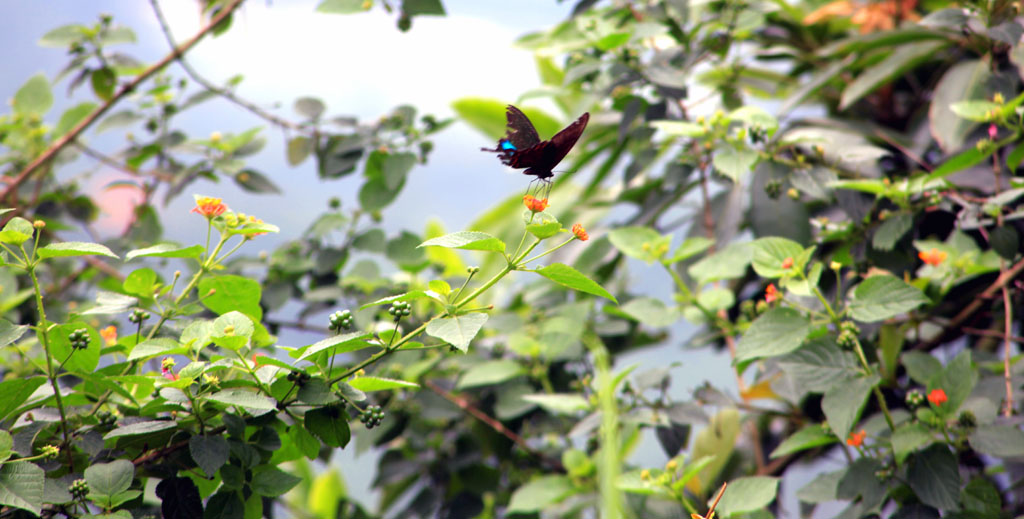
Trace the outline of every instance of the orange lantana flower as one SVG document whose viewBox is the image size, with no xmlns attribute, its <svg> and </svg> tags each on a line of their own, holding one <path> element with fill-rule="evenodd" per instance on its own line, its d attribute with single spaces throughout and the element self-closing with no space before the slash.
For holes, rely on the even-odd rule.
<svg viewBox="0 0 1024 519">
<path fill-rule="evenodd" d="M 533 212 L 540 212 L 545 210 L 549 205 L 547 198 L 541 199 L 536 198 L 530 195 L 527 195 L 523 197 L 524 204 L 526 208 Z"/>
<path fill-rule="evenodd" d="M 792 268 L 794 261 L 792 257 L 788 257 L 783 260 L 781 267 L 784 269 L 788 269 Z"/>
<path fill-rule="evenodd" d="M 196 207 L 193 208 L 191 212 L 197 213 L 202 215 L 209 219 L 211 219 L 224 213 L 228 208 L 222 201 L 220 198 L 206 197 L 196 197 Z"/>
<path fill-rule="evenodd" d="M 936 406 L 940 406 L 948 400 L 946 393 L 941 389 L 934 389 L 928 394 L 927 398 L 930 403 Z"/>
<path fill-rule="evenodd" d="M 848 437 L 846 441 L 847 445 L 854 447 L 860 447 L 866 437 L 866 431 L 862 429 L 858 433 L 851 432 Z"/>
<path fill-rule="evenodd" d="M 100 330 L 99 332 L 104 341 L 106 345 L 111 346 L 115 345 L 117 342 L 117 330 L 116 326 L 111 325 Z"/>
<path fill-rule="evenodd" d="M 765 294 L 765 301 L 768 303 L 772 303 L 782 298 L 778 290 L 774 284 L 770 284 L 766 287 Z"/>
<path fill-rule="evenodd" d="M 577 223 L 572 226 L 572 232 L 575 236 L 575 237 L 581 241 L 588 241 L 589 237 L 586 231 L 580 223 Z"/>
<path fill-rule="evenodd" d="M 920 251 L 918 255 L 923 262 L 929 265 L 936 266 L 945 261 L 948 256 L 946 252 L 933 248 L 928 251 Z"/>
<path fill-rule="evenodd" d="M 850 21 L 859 27 L 860 33 L 865 34 L 874 32 L 894 29 L 903 20 L 916 21 L 921 18 L 914 10 L 919 0 L 890 0 L 861 2 L 848 0 L 837 0 L 824 5 L 806 16 L 803 21 L 804 25 L 809 25 L 821 22 L 834 17 L 850 17 Z"/>
</svg>

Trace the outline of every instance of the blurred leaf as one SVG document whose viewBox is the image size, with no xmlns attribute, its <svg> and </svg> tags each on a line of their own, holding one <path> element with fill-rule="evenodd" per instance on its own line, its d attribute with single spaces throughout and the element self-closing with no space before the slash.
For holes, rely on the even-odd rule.
<svg viewBox="0 0 1024 519">
<path fill-rule="evenodd" d="M 498 359 L 475 365 L 464 372 L 459 379 L 456 389 L 460 389 L 501 383 L 511 379 L 526 374 L 526 369 L 519 363 L 509 359 Z"/>
<path fill-rule="evenodd" d="M 105 67 L 93 70 L 91 74 L 91 85 L 96 96 L 105 101 L 109 101 L 113 97 L 117 83 L 117 77 L 113 70 Z"/>
<path fill-rule="evenodd" d="M 369 10 L 373 6 L 373 1 L 359 0 L 322 0 L 316 8 L 317 12 L 336 14 L 350 14 L 362 12 Z"/>
<path fill-rule="evenodd" d="M 445 10 L 440 0 L 402 0 L 402 11 L 409 16 L 426 15 L 430 15 L 445 16 Z"/>
<path fill-rule="evenodd" d="M 840 110 L 845 109 L 866 95 L 872 92 L 879 87 L 899 77 L 923 63 L 937 58 L 939 50 L 949 44 L 944 41 L 921 41 L 896 47 L 894 51 L 882 61 L 862 71 L 856 78 L 844 88 L 839 106 Z"/>
<path fill-rule="evenodd" d="M 15 112 L 24 115 L 43 115 L 52 107 L 53 101 L 50 84 L 44 74 L 37 74 L 29 79 L 15 94 L 12 105 Z"/>
<path fill-rule="evenodd" d="M 470 250 L 479 250 L 497 252 L 504 252 L 505 248 L 505 244 L 501 240 L 483 232 L 467 231 L 460 231 L 424 241 L 418 247 L 437 246 Z"/>
<path fill-rule="evenodd" d="M 100 255 L 116 259 L 121 259 L 105 246 L 96 243 L 78 242 L 61 242 L 59 243 L 52 243 L 37 250 L 37 255 L 41 258 L 66 257 L 77 256 Z"/>
<path fill-rule="evenodd" d="M 956 102 L 972 99 L 984 99 L 990 96 L 989 85 L 992 77 L 989 64 L 983 60 L 963 60 L 949 68 L 935 87 L 929 107 L 929 116 L 931 133 L 945 152 L 950 153 L 958 150 L 964 146 L 966 137 L 978 123 L 957 116 L 949 107 Z"/>
<path fill-rule="evenodd" d="M 780 479 L 766 476 L 754 476 L 752 477 L 743 477 L 730 481 L 716 509 L 725 517 L 740 513 L 756 511 L 765 508 L 776 498 Z"/>
<path fill-rule="evenodd" d="M 575 492 L 575 487 L 568 476 L 554 475 L 539 477 L 516 489 L 512 494 L 506 512 L 512 514 L 537 512 L 561 501 Z"/>
<path fill-rule="evenodd" d="M 281 189 L 277 186 L 266 176 L 255 170 L 247 168 L 235 174 L 234 177 L 235 182 L 246 191 L 254 193 L 269 193 L 282 194 Z"/>
<path fill-rule="evenodd" d="M 95 109 L 96 105 L 90 102 L 84 102 L 66 110 L 62 115 L 53 132 L 54 137 L 60 137 L 65 135 Z"/>
<path fill-rule="evenodd" d="M 812 424 L 806 426 L 788 437 L 771 452 L 770 458 L 773 459 L 797 452 L 826 445 L 831 445 L 838 441 L 834 434 L 824 426 L 817 424 Z"/>
<path fill-rule="evenodd" d="M 740 339 L 736 346 L 736 357 L 734 362 L 740 362 L 759 358 L 783 355 L 799 348 L 811 329 L 810 323 L 804 315 L 794 309 L 781 307 L 772 309 L 758 317 Z"/>
<path fill-rule="evenodd" d="M 348 384 L 352 387 L 363 392 L 367 392 L 397 389 L 416 389 L 420 387 L 419 385 L 414 383 L 400 380 L 371 376 L 358 376 L 348 380 Z"/>
</svg>

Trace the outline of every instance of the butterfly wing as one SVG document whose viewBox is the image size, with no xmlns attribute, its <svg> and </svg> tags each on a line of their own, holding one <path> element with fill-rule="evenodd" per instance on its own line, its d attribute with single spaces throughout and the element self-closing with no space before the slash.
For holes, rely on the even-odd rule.
<svg viewBox="0 0 1024 519">
<path fill-rule="evenodd" d="M 507 123 L 507 131 L 504 140 L 512 144 L 516 150 L 524 150 L 537 144 L 541 141 L 538 133 L 526 115 L 520 110 L 512 105 L 508 105 L 506 113 Z M 499 140 L 499 147 L 502 145 Z"/>
<path fill-rule="evenodd" d="M 563 159 L 572 148 L 581 136 L 589 120 L 589 113 L 587 111 L 574 122 L 559 132 L 549 141 L 553 145 L 554 153 L 549 157 L 550 163 L 545 165 L 549 171 Z"/>
</svg>

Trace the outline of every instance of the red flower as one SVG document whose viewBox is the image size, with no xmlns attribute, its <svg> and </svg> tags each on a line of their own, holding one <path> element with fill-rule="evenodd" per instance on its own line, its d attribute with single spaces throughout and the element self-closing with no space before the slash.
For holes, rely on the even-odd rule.
<svg viewBox="0 0 1024 519">
<path fill-rule="evenodd" d="M 858 433 L 851 432 L 848 437 L 846 441 L 847 445 L 854 447 L 860 447 L 866 437 L 866 431 L 862 429 Z"/>
<path fill-rule="evenodd" d="M 545 210 L 549 206 L 548 199 L 538 199 L 530 195 L 527 195 L 523 197 L 524 204 L 530 211 L 535 212 L 540 212 Z"/>
<path fill-rule="evenodd" d="M 792 257 L 788 257 L 783 260 L 781 267 L 784 269 L 788 269 L 792 268 L 793 264 L 793 259 Z"/>
<path fill-rule="evenodd" d="M 994 124 L 990 124 L 988 128 L 988 134 L 990 139 L 994 140 L 996 137 L 998 133 L 998 129 L 996 125 Z"/>
<path fill-rule="evenodd" d="M 588 234 L 580 223 L 577 223 L 572 226 L 572 232 L 575 236 L 575 237 L 581 241 L 587 241 L 589 238 Z"/>
<path fill-rule="evenodd" d="M 928 394 L 927 398 L 930 403 L 935 406 L 940 406 L 948 400 L 946 393 L 941 389 L 934 389 Z"/>
<path fill-rule="evenodd" d="M 254 365 L 259 366 L 261 363 L 259 359 L 261 357 L 265 357 L 268 355 L 262 352 L 258 352 L 253 354 L 251 359 Z"/>
<path fill-rule="evenodd" d="M 765 294 L 765 301 L 768 303 L 772 303 L 782 298 L 778 290 L 774 284 L 770 284 L 766 287 Z"/>
<path fill-rule="evenodd" d="M 928 251 L 919 251 L 919 258 L 925 263 L 929 265 L 936 266 L 945 261 L 948 256 L 946 252 L 933 248 Z"/>
<path fill-rule="evenodd" d="M 222 203 L 222 199 L 210 197 L 196 197 L 196 206 L 190 211 L 202 215 L 209 219 L 213 218 L 222 214 L 227 210 L 227 206 Z"/>
</svg>

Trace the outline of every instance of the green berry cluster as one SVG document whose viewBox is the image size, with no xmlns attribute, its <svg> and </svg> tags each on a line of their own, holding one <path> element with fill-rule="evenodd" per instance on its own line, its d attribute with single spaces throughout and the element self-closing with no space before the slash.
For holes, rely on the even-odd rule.
<svg viewBox="0 0 1024 519">
<path fill-rule="evenodd" d="M 60 452 L 60 448 L 55 445 L 45 445 L 41 447 L 41 452 L 45 457 L 49 459 L 53 459 L 57 458 Z"/>
<path fill-rule="evenodd" d="M 69 333 L 68 338 L 73 349 L 78 350 L 85 349 L 88 347 L 91 340 L 86 329 L 80 329 Z"/>
<path fill-rule="evenodd" d="M 395 322 L 397 322 L 404 316 L 409 316 L 411 313 L 411 304 L 408 302 L 400 302 L 394 302 L 388 311 L 391 315 L 395 317 Z"/>
<path fill-rule="evenodd" d="M 88 494 L 89 490 L 89 486 L 85 479 L 77 479 L 69 485 L 68 490 L 72 495 L 75 500 L 80 500 L 84 498 Z"/>
<path fill-rule="evenodd" d="M 921 391 L 917 389 L 913 389 L 908 392 L 905 397 L 905 401 L 908 406 L 912 409 L 918 408 L 924 404 L 925 400 L 925 396 Z"/>
<path fill-rule="evenodd" d="M 329 316 L 329 329 L 336 332 L 342 329 L 348 330 L 352 328 L 353 324 L 353 317 L 351 311 L 346 309 L 342 311 L 336 311 Z"/>
<path fill-rule="evenodd" d="M 852 349 L 856 346 L 858 337 L 860 330 L 852 321 L 843 321 L 839 326 L 839 334 L 837 338 L 837 343 L 841 348 L 848 349 Z"/>
<path fill-rule="evenodd" d="M 380 424 L 384 416 L 384 412 L 380 406 L 376 405 L 370 405 L 360 412 L 359 419 L 369 430 Z"/>
<path fill-rule="evenodd" d="M 134 309 L 129 317 L 129 321 L 135 324 L 138 324 L 150 318 L 150 313 L 146 311 L 139 309 Z"/>
</svg>

